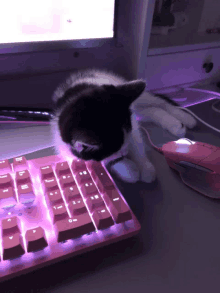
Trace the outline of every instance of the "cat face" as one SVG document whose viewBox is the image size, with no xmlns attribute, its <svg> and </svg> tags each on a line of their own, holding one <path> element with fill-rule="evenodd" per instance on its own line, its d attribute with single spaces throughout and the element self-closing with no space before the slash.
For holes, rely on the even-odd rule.
<svg viewBox="0 0 220 293">
<path fill-rule="evenodd" d="M 132 128 L 131 121 L 131 111 L 129 108 L 132 102 L 139 97 L 144 90 L 146 85 L 144 81 L 134 81 L 118 86 L 107 85 L 99 86 L 81 86 L 80 91 L 76 94 L 75 89 L 69 89 L 62 99 L 66 101 L 61 107 L 58 123 L 61 138 L 71 151 L 73 155 L 84 160 L 93 160 L 100 161 L 110 156 L 120 150 L 124 143 L 127 135 L 131 132 Z"/>
</svg>

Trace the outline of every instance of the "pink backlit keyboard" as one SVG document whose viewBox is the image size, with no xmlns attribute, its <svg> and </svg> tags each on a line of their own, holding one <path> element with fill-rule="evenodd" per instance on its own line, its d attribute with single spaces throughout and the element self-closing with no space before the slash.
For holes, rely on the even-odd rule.
<svg viewBox="0 0 220 293">
<path fill-rule="evenodd" d="M 124 198 L 117 188 L 107 170 L 100 163 L 76 159 L 65 161 L 59 156 L 51 156 L 28 160 L 24 156 L 14 158 L 11 165 L 8 160 L 0 161 L 0 211 L 1 233 L 0 258 L 0 281 L 2 281 L 59 261 L 135 235 L 140 231 L 140 225 Z"/>
</svg>

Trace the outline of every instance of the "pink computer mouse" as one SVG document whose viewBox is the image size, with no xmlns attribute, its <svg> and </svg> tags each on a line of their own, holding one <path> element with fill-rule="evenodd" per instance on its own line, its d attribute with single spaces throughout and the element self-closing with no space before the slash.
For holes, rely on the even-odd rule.
<svg viewBox="0 0 220 293">
<path fill-rule="evenodd" d="M 187 185 L 206 196 L 213 198 L 220 198 L 220 147 L 213 146 L 206 143 L 192 141 L 186 138 L 181 138 L 181 139 L 164 144 L 161 149 L 169 166 L 179 172 L 182 180 Z"/>
</svg>

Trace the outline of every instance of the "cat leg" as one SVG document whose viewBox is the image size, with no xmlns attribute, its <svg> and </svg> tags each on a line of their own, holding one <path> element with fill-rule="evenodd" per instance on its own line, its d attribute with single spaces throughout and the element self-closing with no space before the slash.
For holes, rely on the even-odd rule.
<svg viewBox="0 0 220 293">
<path fill-rule="evenodd" d="M 122 180 L 129 183 L 136 183 L 140 178 L 140 173 L 135 163 L 130 160 L 127 158 L 123 158 L 123 159 L 117 162 L 116 160 L 116 163 L 112 162 L 110 167 L 109 167 L 111 171 L 115 174 Z"/>
<path fill-rule="evenodd" d="M 152 121 L 154 122 L 174 135 L 180 137 L 184 137 L 186 132 L 186 128 L 181 122 L 179 116 L 178 119 L 174 117 L 170 114 L 164 110 L 159 108 L 153 107 L 148 107 L 150 108 L 141 111 L 136 114 L 138 118 L 139 116 L 141 121 Z M 192 122 L 190 125 L 192 126 Z"/>
<path fill-rule="evenodd" d="M 195 127 L 197 123 L 197 121 L 193 116 L 193 115 L 183 110 L 178 108 L 178 106 L 175 106 L 171 104 L 165 100 L 148 92 L 144 92 L 132 105 L 131 109 L 133 109 L 133 112 L 137 114 L 137 116 L 141 115 L 140 119 L 144 121 L 147 121 L 144 119 L 150 118 L 147 113 L 146 115 L 145 111 L 151 108 L 153 109 L 148 111 L 150 115 L 154 110 L 156 108 L 161 109 L 165 111 L 169 114 L 177 119 L 183 124 L 190 129 Z"/>
<path fill-rule="evenodd" d="M 134 162 L 137 167 L 140 171 L 140 181 L 142 181 L 148 183 L 153 182 L 156 178 L 156 172 L 155 168 L 148 158 L 146 154 L 145 148 L 145 144 L 143 139 L 143 135 L 140 130 L 139 127 L 138 123 L 135 119 L 135 117 L 133 117 L 132 122 L 133 129 L 128 151 L 128 158 Z"/>
</svg>

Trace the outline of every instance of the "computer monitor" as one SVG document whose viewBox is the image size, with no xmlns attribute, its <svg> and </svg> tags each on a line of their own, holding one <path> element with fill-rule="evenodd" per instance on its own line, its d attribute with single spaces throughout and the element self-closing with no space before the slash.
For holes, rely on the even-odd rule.
<svg viewBox="0 0 220 293">
<path fill-rule="evenodd" d="M 146 16 L 146 27 L 144 36 L 141 56 L 139 64 L 138 77 L 143 78 L 147 80 L 147 90 L 153 92 L 163 92 L 176 91 L 181 88 L 196 85 L 202 85 L 220 81 L 220 61 L 219 57 L 220 51 L 220 2 L 213 0 L 203 0 L 199 1 L 199 6 L 197 0 L 148 0 L 148 8 Z"/>
<path fill-rule="evenodd" d="M 202 24 L 206 23 L 208 17 L 216 20 L 205 29 L 218 28 L 218 15 L 212 16 L 219 12 L 218 1 L 210 0 L 201 0 L 199 6 L 197 0 L 159 0 L 159 5 L 157 0 L 138 0 L 72 1 L 44 0 L 47 13 L 39 11 L 40 3 L 36 4 L 23 0 L 22 11 L 32 11 L 31 17 L 26 14 L 15 21 L 11 13 L 11 18 L 4 18 L 7 24 L 5 31 L 10 28 L 11 32 L 0 46 L 0 89 L 1 93 L 0 106 L 4 107 L 9 106 L 39 108 L 49 108 L 53 106 L 51 97 L 56 86 L 73 70 L 95 67 L 108 69 L 122 75 L 128 79 L 143 78 L 147 83 L 146 91 L 159 92 L 199 83 L 219 80 L 220 76 L 218 68 L 220 68 L 219 50 L 220 46 L 219 35 L 214 32 L 207 33 Z M 158 36 L 153 28 L 162 20 L 166 27 Z M 16 21 L 20 21 L 20 32 L 17 36 L 13 33 Z M 207 73 L 203 67 L 205 63 L 214 63 L 211 71 Z M 39 28 L 36 24 L 38 20 L 35 16 L 45 13 L 39 23 Z M 159 13 L 163 6 L 163 14 L 155 17 L 155 11 Z M 76 5 L 74 9 L 74 18 L 70 12 L 72 5 Z M 75 31 L 68 30 L 73 24 L 77 27 Z M 15 12 L 22 0 L 13 8 Z M 5 11 L 1 8 L 1 14 L 8 15 Z M 83 26 L 82 35 L 77 34 Z M 49 20 L 46 15 L 50 15 Z"/>
<path fill-rule="evenodd" d="M 75 0 L 40 0 L 35 2 L 26 0 L 13 1 L 13 10 L 10 1 L 5 1 L 1 4 L 0 17 L 0 25 L 3 29 L 0 36 L 0 54 L 18 53 L 57 50 L 75 48 L 86 48 L 99 46 L 105 42 L 113 40 L 114 35 L 115 5 L 115 0 L 109 0 L 104 1 L 100 0 L 83 0 L 79 1 Z"/>
</svg>

